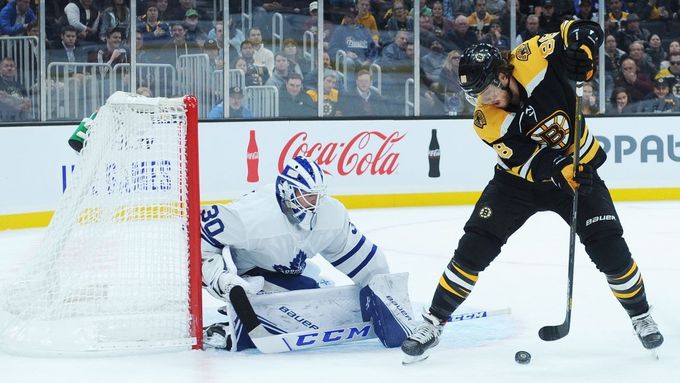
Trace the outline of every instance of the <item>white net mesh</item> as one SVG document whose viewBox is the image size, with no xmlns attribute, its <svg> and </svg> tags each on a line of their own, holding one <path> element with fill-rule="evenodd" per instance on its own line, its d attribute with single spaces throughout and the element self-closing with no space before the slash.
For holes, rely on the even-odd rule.
<svg viewBox="0 0 680 383">
<path fill-rule="evenodd" d="M 100 110 L 92 126 L 69 184 L 50 223 L 39 251 L 22 266 L 20 276 L 3 288 L 0 303 L 0 346 L 7 351 L 30 354 L 64 354 L 97 352 L 146 351 L 162 349 L 188 349 L 195 341 L 191 333 L 191 318 L 189 298 L 189 253 L 187 209 L 187 175 L 186 150 L 187 120 L 183 99 L 150 99 L 116 92 Z"/>
</svg>

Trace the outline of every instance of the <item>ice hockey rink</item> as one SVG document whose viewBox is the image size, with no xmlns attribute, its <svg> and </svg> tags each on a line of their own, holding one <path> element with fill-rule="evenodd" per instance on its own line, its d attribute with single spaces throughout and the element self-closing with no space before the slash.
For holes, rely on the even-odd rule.
<svg viewBox="0 0 680 383">
<path fill-rule="evenodd" d="M 450 324 L 446 328 L 440 344 L 426 361 L 408 366 L 401 366 L 402 353 L 397 349 L 386 349 L 375 339 L 290 353 L 265 355 L 254 350 L 238 353 L 211 350 L 117 357 L 64 358 L 35 358 L 15 356 L 0 352 L 0 381 L 4 383 L 34 382 L 57 383 L 99 382 L 227 383 L 242 382 L 446 382 L 557 382 L 680 383 L 680 300 L 677 283 L 680 272 L 680 202 L 629 202 L 616 204 L 629 246 L 643 274 L 654 317 L 666 339 L 657 361 L 641 346 L 633 332 L 630 320 L 612 295 L 602 274 L 597 271 L 579 244 L 576 255 L 573 313 L 571 332 L 564 339 L 550 343 L 541 341 L 536 333 L 541 326 L 560 324 L 564 320 L 569 227 L 553 213 L 539 213 L 512 237 L 497 260 L 482 274 L 472 294 L 458 312 L 511 308 L 511 314 Z M 429 303 L 438 279 L 452 254 L 472 206 L 351 210 L 350 215 L 357 226 L 386 252 L 392 272 L 410 272 L 409 288 L 415 312 Z M 0 275 L 22 256 L 38 246 L 44 229 L 0 232 Z M 205 297 L 205 322 L 218 318 L 215 309 L 220 302 Z M 533 356 L 530 365 L 520 365 L 513 360 L 517 350 L 526 350 Z M 325 271 L 326 276 L 336 278 L 338 285 L 345 282 L 331 271 Z M 324 271 L 327 266 L 315 260 Z M 34 286 L 38 295 L 41 286 Z"/>
</svg>

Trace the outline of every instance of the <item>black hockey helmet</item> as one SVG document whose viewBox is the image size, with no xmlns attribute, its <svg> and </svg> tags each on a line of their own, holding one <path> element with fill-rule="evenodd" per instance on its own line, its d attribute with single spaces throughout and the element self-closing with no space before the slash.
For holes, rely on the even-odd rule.
<svg viewBox="0 0 680 383">
<path fill-rule="evenodd" d="M 485 43 L 481 43 L 467 48 L 462 54 L 459 66 L 459 81 L 468 98 L 476 98 L 484 89 L 497 80 L 500 66 L 506 63 L 506 62 L 498 48 Z"/>
</svg>

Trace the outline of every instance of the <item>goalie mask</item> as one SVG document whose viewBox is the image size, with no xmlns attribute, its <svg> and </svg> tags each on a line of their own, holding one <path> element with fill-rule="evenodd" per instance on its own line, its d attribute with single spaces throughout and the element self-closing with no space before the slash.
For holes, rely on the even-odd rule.
<svg viewBox="0 0 680 383">
<path fill-rule="evenodd" d="M 282 211 L 292 223 L 297 224 L 306 229 L 310 230 L 314 227 L 316 220 L 316 210 L 326 193 L 326 186 L 323 174 L 320 168 L 316 163 L 302 156 L 298 156 L 287 161 L 284 165 L 283 169 L 276 180 L 276 194 L 277 200 Z"/>
</svg>

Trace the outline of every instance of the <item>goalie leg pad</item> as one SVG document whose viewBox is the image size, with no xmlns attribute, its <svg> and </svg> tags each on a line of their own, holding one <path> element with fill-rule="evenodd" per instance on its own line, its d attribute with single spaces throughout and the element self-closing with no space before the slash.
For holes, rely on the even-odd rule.
<svg viewBox="0 0 680 383">
<path fill-rule="evenodd" d="M 401 273 L 397 274 L 380 274 L 373 277 L 367 286 L 360 290 L 360 299 L 363 321 L 372 321 L 375 334 L 387 348 L 398 347 L 412 332 L 414 316 L 408 293 L 407 279 L 409 273 Z"/>
</svg>

